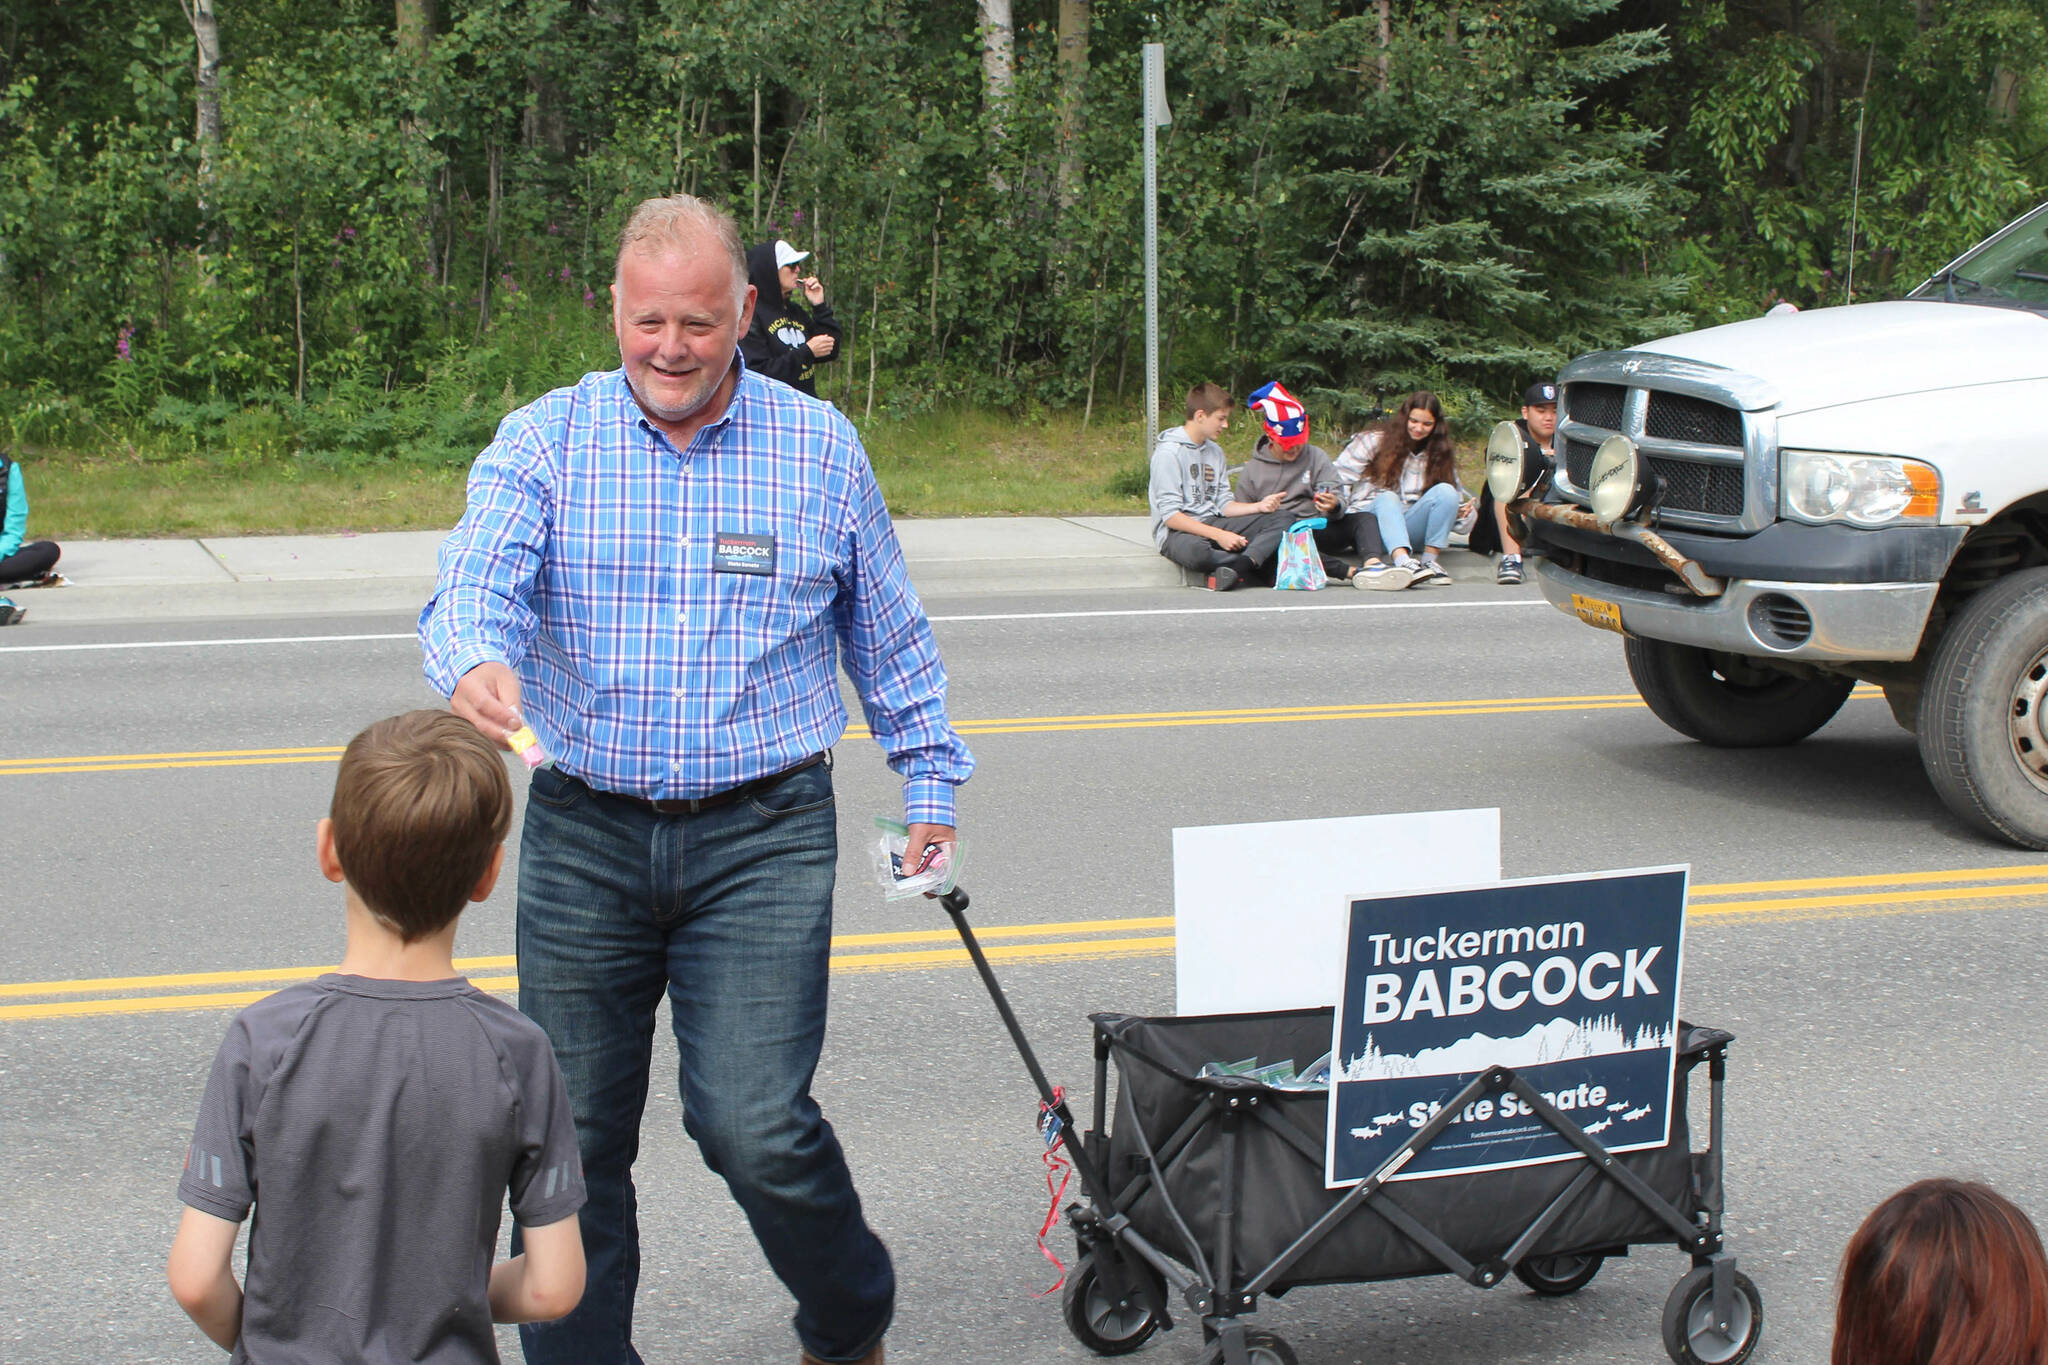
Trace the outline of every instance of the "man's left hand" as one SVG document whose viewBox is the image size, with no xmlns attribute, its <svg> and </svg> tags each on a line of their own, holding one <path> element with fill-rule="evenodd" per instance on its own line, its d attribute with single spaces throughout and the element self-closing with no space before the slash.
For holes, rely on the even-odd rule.
<svg viewBox="0 0 2048 1365">
<path fill-rule="evenodd" d="M 957 838 L 955 827 L 947 825 L 919 823 L 907 826 L 906 847 L 901 864 L 907 869 L 920 867 L 928 846 L 939 844 L 954 844 Z M 948 848 L 947 857 L 953 856 L 954 850 Z"/>
</svg>

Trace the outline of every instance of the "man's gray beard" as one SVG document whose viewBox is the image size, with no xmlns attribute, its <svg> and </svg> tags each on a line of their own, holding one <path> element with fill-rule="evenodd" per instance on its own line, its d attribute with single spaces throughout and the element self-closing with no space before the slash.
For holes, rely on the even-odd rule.
<svg viewBox="0 0 2048 1365">
<path fill-rule="evenodd" d="M 625 381 L 636 402 L 646 414 L 658 421 L 669 423 L 681 423 L 703 409 L 712 399 L 722 378 L 708 386 L 696 402 L 685 408 L 664 408 L 651 402 L 634 387 L 629 375 Z"/>
</svg>

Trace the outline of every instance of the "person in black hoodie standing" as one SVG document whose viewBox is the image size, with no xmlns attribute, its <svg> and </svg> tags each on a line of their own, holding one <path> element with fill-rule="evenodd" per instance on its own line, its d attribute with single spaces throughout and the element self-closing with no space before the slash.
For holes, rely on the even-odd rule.
<svg viewBox="0 0 2048 1365">
<path fill-rule="evenodd" d="M 748 279 L 758 293 L 752 325 L 739 344 L 746 365 L 769 378 L 780 380 L 808 395 L 816 396 L 814 367 L 834 357 L 843 331 L 824 295 L 823 287 L 817 276 L 801 277 L 796 266 L 811 253 L 799 251 L 785 240 L 756 245 L 747 252 Z M 794 298 L 800 288 L 804 297 L 801 305 Z"/>
</svg>

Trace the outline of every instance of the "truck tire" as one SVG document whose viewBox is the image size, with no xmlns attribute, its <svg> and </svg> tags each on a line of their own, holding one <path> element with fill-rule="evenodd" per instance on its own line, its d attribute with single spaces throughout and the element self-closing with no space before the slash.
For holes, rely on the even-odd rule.
<svg viewBox="0 0 2048 1365">
<path fill-rule="evenodd" d="M 1780 672 L 1759 661 L 1668 642 L 1629 637 L 1625 643 L 1625 657 L 1632 680 L 1647 706 L 1659 719 L 1682 734 L 1711 746 L 1737 748 L 1784 746 L 1799 741 L 1820 728 L 1840 710 L 1854 686 L 1854 679 L 1803 678 Z"/>
<path fill-rule="evenodd" d="M 2048 569 L 2031 569 L 2008 576 L 1967 599 L 1936 646 L 1921 694 L 1917 728 L 1923 765 L 1937 793 L 1956 816 L 1981 831 L 2028 849 L 2048 849 L 2048 660 Z"/>
</svg>

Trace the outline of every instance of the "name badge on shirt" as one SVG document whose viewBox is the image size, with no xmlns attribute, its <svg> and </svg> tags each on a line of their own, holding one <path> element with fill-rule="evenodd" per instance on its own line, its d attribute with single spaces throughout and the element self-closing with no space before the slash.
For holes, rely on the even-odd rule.
<svg viewBox="0 0 2048 1365">
<path fill-rule="evenodd" d="M 775 536 L 771 534 L 744 534 L 719 531 L 714 533 L 712 563 L 715 572 L 763 575 L 773 575 L 775 567 Z"/>
</svg>

